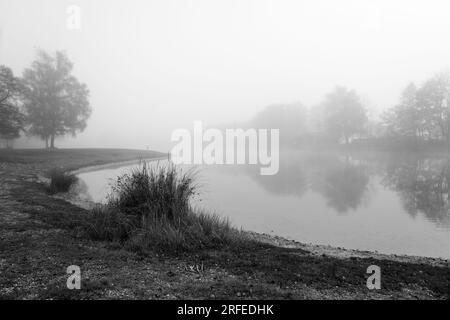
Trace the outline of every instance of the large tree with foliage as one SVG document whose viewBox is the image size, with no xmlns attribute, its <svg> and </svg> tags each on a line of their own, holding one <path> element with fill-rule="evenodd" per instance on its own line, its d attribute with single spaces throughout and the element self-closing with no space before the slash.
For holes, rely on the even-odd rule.
<svg viewBox="0 0 450 320">
<path fill-rule="evenodd" d="M 44 51 L 39 51 L 36 60 L 32 63 L 31 67 L 25 70 L 23 76 L 23 81 L 25 88 L 24 94 L 26 98 L 25 106 L 27 113 L 30 126 L 29 133 L 39 137 L 46 141 L 47 148 L 50 141 L 50 148 L 54 148 L 55 137 L 62 136 L 69 134 L 76 135 L 76 133 L 84 130 L 87 124 L 87 120 L 91 113 L 91 108 L 89 102 L 89 91 L 85 84 L 79 82 L 72 74 L 73 65 L 64 53 L 57 51 L 53 56 Z"/>
<path fill-rule="evenodd" d="M 11 141 L 19 137 L 24 124 L 24 118 L 19 109 L 20 101 L 20 81 L 13 74 L 12 70 L 5 66 L 0 65 L 0 138 L 6 141 L 7 148 L 10 145 Z"/>
<path fill-rule="evenodd" d="M 360 98 L 354 90 L 349 90 L 344 87 L 337 87 L 334 91 L 328 94 L 321 106 L 324 112 L 324 129 L 329 136 L 334 138 L 338 141 L 343 141 L 347 144 L 349 144 L 353 138 L 364 133 L 366 124 L 368 120 L 367 112 Z"/>
</svg>

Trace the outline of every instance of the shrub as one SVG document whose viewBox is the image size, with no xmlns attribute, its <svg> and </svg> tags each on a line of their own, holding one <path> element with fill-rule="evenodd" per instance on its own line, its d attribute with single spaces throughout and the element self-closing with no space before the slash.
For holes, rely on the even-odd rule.
<svg viewBox="0 0 450 320">
<path fill-rule="evenodd" d="M 48 188 L 48 191 L 53 194 L 59 193 L 68 192 L 72 186 L 76 183 L 77 183 L 78 179 L 75 175 L 68 173 L 60 169 L 52 169 L 48 174 L 48 175 L 50 179 L 50 184 Z"/>
</svg>

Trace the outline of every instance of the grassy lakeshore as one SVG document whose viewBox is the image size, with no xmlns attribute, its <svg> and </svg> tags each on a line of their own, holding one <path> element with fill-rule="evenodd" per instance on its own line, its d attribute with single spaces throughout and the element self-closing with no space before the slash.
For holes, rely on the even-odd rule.
<svg viewBox="0 0 450 320">
<path fill-rule="evenodd" d="M 81 227 L 89 212 L 49 194 L 39 178 L 52 169 L 74 170 L 86 167 L 138 159 L 163 157 L 161 153 L 146 151 L 107 149 L 63 149 L 54 151 L 38 150 L 0 150 L 0 298 L 7 299 L 223 299 L 227 298 L 250 299 L 450 299 L 450 269 L 448 261 L 402 257 L 393 257 L 347 250 L 327 250 L 248 232 L 246 240 L 218 248 L 208 248 L 176 253 L 158 250 L 137 253 L 126 249 L 113 242 L 91 240 L 83 234 Z M 66 289 L 66 268 L 71 265 L 79 265 L 82 273 L 82 290 L 72 290 Z M 382 271 L 382 289 L 370 291 L 366 288 L 367 267 L 374 264 L 380 266 Z"/>
</svg>

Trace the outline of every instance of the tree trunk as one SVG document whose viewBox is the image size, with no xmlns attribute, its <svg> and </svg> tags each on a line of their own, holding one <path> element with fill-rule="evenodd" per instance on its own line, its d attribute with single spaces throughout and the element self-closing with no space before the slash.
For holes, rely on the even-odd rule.
<svg viewBox="0 0 450 320">
<path fill-rule="evenodd" d="M 50 149 L 54 149 L 55 148 L 54 144 L 55 136 L 53 133 L 51 136 L 50 147 Z"/>
<path fill-rule="evenodd" d="M 49 143 L 48 139 L 49 141 L 48 137 L 45 137 L 45 141 L 46 149 L 50 148 L 49 147 Z"/>
</svg>

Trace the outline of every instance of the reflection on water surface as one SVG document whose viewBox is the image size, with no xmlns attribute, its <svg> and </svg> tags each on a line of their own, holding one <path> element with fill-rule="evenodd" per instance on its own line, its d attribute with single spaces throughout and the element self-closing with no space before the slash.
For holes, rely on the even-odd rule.
<svg viewBox="0 0 450 320">
<path fill-rule="evenodd" d="M 195 204 L 229 217 L 233 224 L 250 230 L 275 234 L 300 241 L 366 250 L 376 250 L 387 253 L 407 254 L 450 258 L 450 201 L 449 196 L 450 158 L 445 156 L 394 155 L 383 153 L 370 153 L 346 154 L 285 152 L 281 154 L 279 174 L 272 176 L 260 176 L 258 166 L 205 166 L 200 168 L 199 180 L 202 187 L 202 194 Z M 108 183 L 117 176 L 129 170 L 131 166 L 82 173 L 78 176 L 86 183 L 90 194 L 95 201 L 103 201 L 109 191 Z"/>
</svg>

